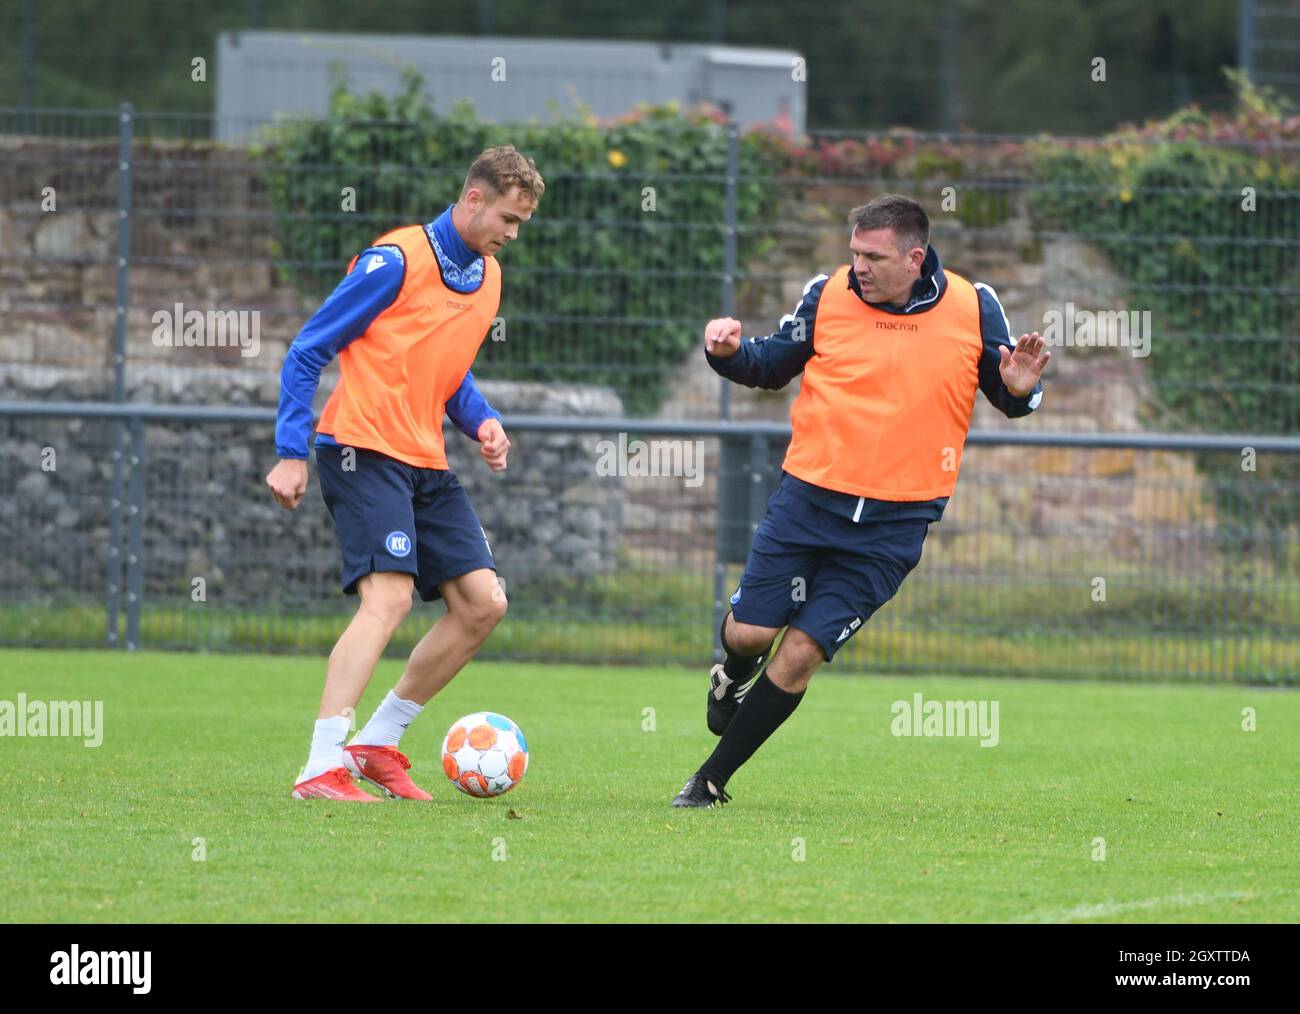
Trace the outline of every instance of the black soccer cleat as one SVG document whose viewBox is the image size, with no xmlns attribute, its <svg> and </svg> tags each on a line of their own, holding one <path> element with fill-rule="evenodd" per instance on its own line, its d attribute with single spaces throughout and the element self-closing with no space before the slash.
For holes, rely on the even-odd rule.
<svg viewBox="0 0 1300 1014">
<path fill-rule="evenodd" d="M 755 677 L 740 686 L 726 674 L 722 664 L 715 664 L 710 673 L 710 687 L 706 717 L 706 722 L 710 732 L 716 736 L 721 737 L 728 727 L 745 695 L 753 684 L 765 661 L 765 656 L 760 656 L 755 662 Z"/>
<path fill-rule="evenodd" d="M 721 805 L 730 802 L 731 798 L 724 790 L 715 786 L 698 772 L 689 778 L 681 791 L 672 801 L 672 806 L 676 808 L 713 808 L 716 804 Z"/>
</svg>

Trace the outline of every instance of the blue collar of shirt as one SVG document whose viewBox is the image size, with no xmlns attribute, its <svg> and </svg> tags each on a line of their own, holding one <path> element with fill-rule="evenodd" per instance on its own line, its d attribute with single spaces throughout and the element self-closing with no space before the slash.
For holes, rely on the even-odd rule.
<svg viewBox="0 0 1300 1014">
<path fill-rule="evenodd" d="M 887 303 L 873 303 L 865 301 L 870 307 L 894 314 L 905 314 L 924 311 L 935 305 L 945 292 L 947 284 L 946 276 L 936 250 L 932 246 L 928 246 L 918 279 L 914 284 L 909 300 L 904 306 L 900 307 Z M 850 288 L 861 300 L 862 296 L 855 272 L 850 269 L 848 283 Z"/>
<path fill-rule="evenodd" d="M 425 226 L 426 234 L 438 260 L 446 285 L 459 292 L 473 292 L 482 285 L 485 259 L 468 247 L 455 228 L 452 219 L 453 203 L 436 219 Z"/>
</svg>

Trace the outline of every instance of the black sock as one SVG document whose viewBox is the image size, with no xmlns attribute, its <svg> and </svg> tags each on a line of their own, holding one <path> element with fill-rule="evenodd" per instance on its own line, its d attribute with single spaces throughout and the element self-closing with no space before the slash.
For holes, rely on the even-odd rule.
<svg viewBox="0 0 1300 1014">
<path fill-rule="evenodd" d="M 741 767 L 794 711 L 806 692 L 790 693 L 775 685 L 768 674 L 758 678 L 746 696 L 716 748 L 700 770 L 717 788 L 722 788 L 737 769 Z"/>
<path fill-rule="evenodd" d="M 737 688 L 741 686 L 753 677 L 762 659 L 766 657 L 771 648 L 771 644 L 765 649 L 756 655 L 749 656 L 740 654 L 730 647 L 726 638 L 726 617 L 719 632 L 721 644 L 726 655 L 723 665 L 725 674 L 732 680 Z"/>
</svg>

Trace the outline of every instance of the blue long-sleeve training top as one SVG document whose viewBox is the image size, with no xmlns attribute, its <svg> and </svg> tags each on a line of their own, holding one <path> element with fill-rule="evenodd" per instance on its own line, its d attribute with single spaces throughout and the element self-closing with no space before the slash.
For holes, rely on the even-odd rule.
<svg viewBox="0 0 1300 1014">
<path fill-rule="evenodd" d="M 281 387 L 276 427 L 276 451 L 280 458 L 307 459 L 313 417 L 312 404 L 323 369 L 351 342 L 360 337 L 378 315 L 388 308 L 397 297 L 405 276 L 405 262 L 400 248 L 389 244 L 366 248 L 358 257 L 354 270 L 347 275 L 303 327 L 288 350 L 281 374 Z M 464 243 L 451 221 L 451 206 L 425 228 L 441 265 L 445 284 L 459 292 L 473 292 L 481 286 L 483 281 L 482 258 Z M 445 405 L 447 417 L 466 435 L 476 440 L 479 427 L 489 418 L 501 419 L 477 387 L 471 370 Z M 336 445 L 331 434 L 317 433 L 316 445 Z"/>
</svg>

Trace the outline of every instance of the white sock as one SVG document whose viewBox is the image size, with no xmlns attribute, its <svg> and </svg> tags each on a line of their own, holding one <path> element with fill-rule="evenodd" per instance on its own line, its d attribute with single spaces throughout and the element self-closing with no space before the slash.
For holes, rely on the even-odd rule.
<svg viewBox="0 0 1300 1014">
<path fill-rule="evenodd" d="M 306 767 L 299 776 L 299 782 L 316 777 L 333 768 L 343 766 L 342 747 L 351 723 L 347 716 L 341 715 L 330 718 L 316 720 L 310 752 Z"/>
<path fill-rule="evenodd" d="M 354 737 L 349 745 L 397 746 L 405 730 L 422 711 L 422 705 L 399 698 L 390 690 L 363 729 Z"/>
</svg>

